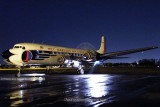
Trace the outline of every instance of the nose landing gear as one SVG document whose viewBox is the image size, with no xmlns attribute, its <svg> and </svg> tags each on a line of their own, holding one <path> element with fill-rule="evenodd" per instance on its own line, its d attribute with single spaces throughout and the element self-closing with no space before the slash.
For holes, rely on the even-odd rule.
<svg viewBox="0 0 160 107">
<path fill-rule="evenodd" d="M 16 76 L 19 77 L 21 76 L 21 71 L 20 73 L 21 69 L 22 68 L 18 68 L 18 72 Z"/>
</svg>

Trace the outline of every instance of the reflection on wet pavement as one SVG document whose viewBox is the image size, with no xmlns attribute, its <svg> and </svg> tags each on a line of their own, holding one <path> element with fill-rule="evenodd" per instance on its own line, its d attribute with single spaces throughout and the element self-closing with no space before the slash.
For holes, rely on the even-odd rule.
<svg viewBox="0 0 160 107">
<path fill-rule="evenodd" d="M 119 104 L 123 105 L 124 104 L 128 104 L 124 102 L 127 102 L 131 101 L 133 102 L 137 102 L 136 98 L 137 99 L 142 102 L 144 101 L 142 100 L 147 98 L 143 96 L 145 96 L 155 98 L 154 101 L 156 101 L 159 97 L 158 97 L 152 92 L 151 94 L 151 88 L 159 86 L 160 80 L 159 76 L 152 76 L 120 75 L 109 75 L 105 74 L 103 75 L 90 74 L 86 75 L 48 75 L 41 77 L 22 77 L 18 78 L 13 76 L 14 75 L 0 75 L 0 94 L 1 92 L 0 99 L 0 104 L 3 106 L 18 106 L 22 105 L 31 106 L 45 106 L 50 105 L 75 106 L 100 106 L 112 104 L 118 104 L 114 106 L 116 106 Z"/>
</svg>

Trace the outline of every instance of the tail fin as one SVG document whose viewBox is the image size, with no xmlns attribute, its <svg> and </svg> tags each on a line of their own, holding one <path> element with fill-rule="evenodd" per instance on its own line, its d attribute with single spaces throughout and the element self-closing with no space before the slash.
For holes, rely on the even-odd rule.
<svg viewBox="0 0 160 107">
<path fill-rule="evenodd" d="M 105 54 L 106 53 L 106 49 L 105 44 L 106 46 L 105 41 L 105 37 L 103 35 L 101 38 L 101 44 L 99 50 L 96 51 L 101 54 Z"/>
</svg>

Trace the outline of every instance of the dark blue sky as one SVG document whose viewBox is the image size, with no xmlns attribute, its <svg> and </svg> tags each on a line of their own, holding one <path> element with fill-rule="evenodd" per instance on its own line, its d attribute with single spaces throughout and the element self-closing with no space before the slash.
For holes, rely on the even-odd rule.
<svg viewBox="0 0 160 107">
<path fill-rule="evenodd" d="M 42 43 L 53 45 L 70 47 L 75 48 L 83 42 L 88 42 L 95 46 L 96 50 L 99 48 L 101 36 L 103 35 L 106 37 L 107 47 L 107 51 L 110 52 L 144 47 L 153 46 L 160 46 L 160 0 L 0 0 L 0 37 L 1 35 L 0 44 L 1 48 L 0 53 L 6 49 L 12 48 L 14 44 L 24 42 L 29 42 Z M 143 53 L 139 53 L 127 55 L 133 57 L 129 59 L 113 60 L 108 60 L 115 62 L 133 62 L 133 61 L 145 58 L 160 58 L 160 48 L 155 50 L 147 51 Z M 0 58 L 1 62 L 2 64 L 2 58 Z"/>
</svg>

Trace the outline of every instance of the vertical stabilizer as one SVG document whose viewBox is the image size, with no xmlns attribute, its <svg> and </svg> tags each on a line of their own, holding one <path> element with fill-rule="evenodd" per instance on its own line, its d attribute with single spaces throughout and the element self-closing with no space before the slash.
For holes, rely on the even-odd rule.
<svg viewBox="0 0 160 107">
<path fill-rule="evenodd" d="M 103 35 L 101 38 L 101 44 L 99 50 L 96 51 L 101 54 L 105 54 L 106 53 L 106 49 L 105 44 L 106 46 L 105 41 L 105 37 Z"/>
</svg>

